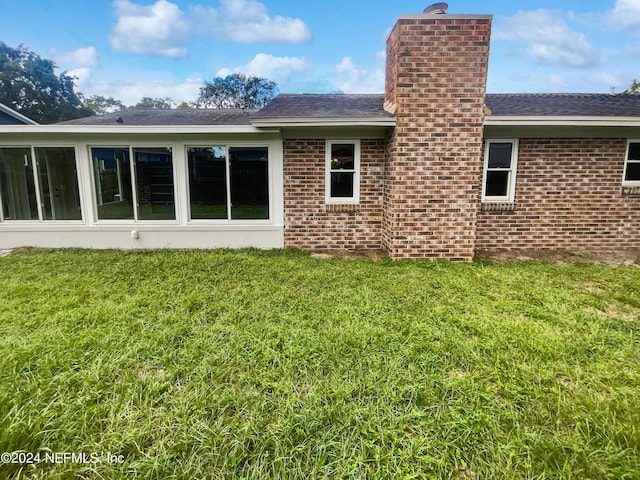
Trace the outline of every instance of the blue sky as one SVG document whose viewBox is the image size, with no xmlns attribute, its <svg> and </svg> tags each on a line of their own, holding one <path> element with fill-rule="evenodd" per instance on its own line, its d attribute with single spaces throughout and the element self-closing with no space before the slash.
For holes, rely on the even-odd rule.
<svg viewBox="0 0 640 480">
<path fill-rule="evenodd" d="M 399 14 L 421 13 L 430 1 L 400 0 L 340 1 L 240 0 L 0 0 L 3 22 L 0 40 L 12 46 L 22 44 L 44 57 L 54 59 L 61 69 L 78 76 L 77 89 L 85 95 L 113 96 L 128 104 L 136 103 L 142 96 L 170 97 L 177 102 L 194 100 L 203 81 L 237 71 L 270 78 L 278 83 L 283 93 L 327 93 L 341 90 L 347 93 L 370 93 L 383 91 L 385 37 Z M 450 0 L 449 14 L 494 14 L 488 85 L 488 92 L 621 92 L 636 78 L 640 79 L 640 0 L 490 1 Z"/>
</svg>

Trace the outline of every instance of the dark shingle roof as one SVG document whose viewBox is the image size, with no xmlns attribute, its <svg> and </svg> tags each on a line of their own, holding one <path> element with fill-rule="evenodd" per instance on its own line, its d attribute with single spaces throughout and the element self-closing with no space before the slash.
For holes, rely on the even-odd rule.
<svg viewBox="0 0 640 480">
<path fill-rule="evenodd" d="M 258 110 L 250 109 L 243 110 L 239 109 L 135 109 L 131 108 L 124 111 L 81 118 L 59 123 L 63 125 L 101 125 L 146 126 L 157 126 L 226 125 L 251 125 L 250 116 Z M 117 118 L 123 119 L 120 123 Z"/>
<path fill-rule="evenodd" d="M 256 114 L 252 115 L 254 119 L 279 118 L 370 118 L 372 117 L 391 118 L 393 117 L 383 109 L 384 99 L 384 94 L 280 94 Z"/>
<path fill-rule="evenodd" d="M 612 117 L 631 117 L 640 116 L 640 95 L 620 94 L 613 95 L 609 94 L 486 94 L 486 104 L 491 111 L 491 116 L 589 116 Z"/>
</svg>

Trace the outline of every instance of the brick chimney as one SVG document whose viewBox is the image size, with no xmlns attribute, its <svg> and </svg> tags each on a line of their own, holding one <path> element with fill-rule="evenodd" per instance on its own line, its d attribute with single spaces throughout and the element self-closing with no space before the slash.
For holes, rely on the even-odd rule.
<svg viewBox="0 0 640 480">
<path fill-rule="evenodd" d="M 392 258 L 446 258 L 463 261 L 471 260 L 474 254 L 476 221 L 479 205 L 483 148 L 483 121 L 491 23 L 491 15 L 453 15 L 440 14 L 401 15 L 387 39 L 387 52 L 385 108 L 397 116 L 397 125 L 389 137 L 385 178 L 383 229 L 383 246 Z"/>
</svg>

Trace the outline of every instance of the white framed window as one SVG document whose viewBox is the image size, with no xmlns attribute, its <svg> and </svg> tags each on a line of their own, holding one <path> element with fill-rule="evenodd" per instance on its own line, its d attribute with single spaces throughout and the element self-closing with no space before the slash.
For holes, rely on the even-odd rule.
<svg viewBox="0 0 640 480">
<path fill-rule="evenodd" d="M 325 197 L 326 203 L 337 204 L 355 204 L 359 203 L 360 166 L 360 140 L 326 140 L 325 191 Z"/>
<path fill-rule="evenodd" d="M 640 140 L 629 140 L 627 147 L 623 178 L 623 186 L 629 186 L 631 187 L 640 186 Z"/>
<path fill-rule="evenodd" d="M 203 146 L 186 146 L 188 176 L 189 221 L 210 220 L 241 221 L 270 220 L 269 155 L 269 147 L 265 145 L 233 144 L 214 144 Z"/>
<path fill-rule="evenodd" d="M 79 191 L 79 184 L 75 148 L 70 146 L 61 146 L 37 145 L 33 146 L 0 147 L 0 221 L 36 221 L 40 222 L 59 221 L 82 221 L 83 217 Z"/>
<path fill-rule="evenodd" d="M 94 190 L 98 220 L 155 221 L 176 221 L 175 191 L 173 149 L 169 146 L 93 146 L 89 147 L 94 180 Z"/>
<path fill-rule="evenodd" d="M 518 140 L 486 140 L 482 192 L 482 201 L 489 202 L 513 202 L 515 197 L 515 191 L 517 164 L 518 145 Z"/>
</svg>

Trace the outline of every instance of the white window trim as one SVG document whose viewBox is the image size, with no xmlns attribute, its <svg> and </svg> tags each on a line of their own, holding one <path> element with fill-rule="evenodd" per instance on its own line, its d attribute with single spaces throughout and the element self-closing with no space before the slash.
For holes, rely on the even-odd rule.
<svg viewBox="0 0 640 480">
<path fill-rule="evenodd" d="M 330 140 L 326 140 L 325 151 L 325 204 L 359 204 L 360 200 L 360 174 L 361 152 L 360 140 L 348 139 L 334 139 Z M 331 197 L 331 148 L 333 144 L 354 144 L 354 174 L 353 197 Z M 333 172 L 339 172 L 337 170 Z"/>
<path fill-rule="evenodd" d="M 488 203 L 494 202 L 497 203 L 513 203 L 515 200 L 515 190 L 517 173 L 517 169 L 519 145 L 519 139 L 492 139 L 487 141 L 486 139 L 483 172 L 482 187 L 482 196 L 481 201 Z M 485 196 L 489 157 L 490 145 L 493 143 L 508 143 L 512 144 L 511 166 L 510 169 L 492 169 L 492 171 L 509 171 L 509 179 L 507 187 L 507 195 L 503 196 Z"/>
<path fill-rule="evenodd" d="M 629 164 L 630 160 L 629 161 L 630 146 L 632 143 L 636 143 L 640 144 L 640 140 L 629 139 L 627 142 L 625 154 L 625 159 L 624 166 L 622 174 L 622 187 L 640 187 L 640 180 L 636 180 L 630 181 L 625 180 L 627 171 L 627 165 Z M 632 163 L 640 163 L 640 160 L 631 160 Z"/>
<path fill-rule="evenodd" d="M 175 144 L 168 143 L 146 142 L 134 142 L 127 142 L 86 144 L 91 182 L 91 189 L 92 211 L 95 225 L 176 225 L 180 224 L 180 212 L 178 202 L 177 182 L 176 175 L 177 171 L 175 153 L 177 149 Z M 132 186 L 135 185 L 135 163 L 133 160 L 133 149 L 138 148 L 167 148 L 172 150 L 172 168 L 174 179 L 174 206 L 176 218 L 172 220 L 142 220 L 138 219 L 139 212 L 138 209 L 137 187 L 132 189 L 132 200 L 136 206 L 134 209 L 134 219 L 99 219 L 98 214 L 98 206 L 95 174 L 93 166 L 92 148 L 116 148 L 128 150 L 131 161 L 129 176 L 130 175 Z"/>
<path fill-rule="evenodd" d="M 13 148 L 24 148 L 30 150 L 33 174 L 38 213 L 38 219 L 30 220 L 5 220 L 0 197 L 0 225 L 4 226 L 13 225 L 28 225 L 49 226 L 72 225 L 79 225 L 86 224 L 86 209 L 82 193 L 82 187 L 79 155 L 79 151 L 77 145 L 66 142 L 52 141 L 35 141 L 31 142 L 1 142 L 0 147 Z M 74 156 L 76 169 L 76 175 L 80 205 L 81 219 L 75 220 L 44 220 L 42 211 L 43 207 L 41 198 L 40 183 L 40 172 L 38 171 L 37 158 L 35 151 L 36 148 L 72 148 L 74 152 Z"/>
<path fill-rule="evenodd" d="M 183 149 L 184 160 L 183 171 L 185 178 L 186 207 L 187 211 L 186 220 L 186 224 L 197 225 L 268 225 L 273 224 L 275 216 L 273 197 L 275 194 L 272 179 L 273 175 L 272 171 L 276 147 L 270 142 L 226 141 L 208 143 L 196 142 L 192 143 L 184 142 Z M 269 219 L 232 219 L 230 206 L 231 204 L 231 179 L 229 150 L 235 147 L 250 147 L 267 148 L 268 152 L 268 177 L 269 199 L 268 205 L 269 213 Z M 226 167 L 225 171 L 226 175 L 227 199 L 227 219 L 191 219 L 191 194 L 189 186 L 188 148 L 208 148 L 212 147 L 224 147 L 226 151 Z"/>
</svg>

